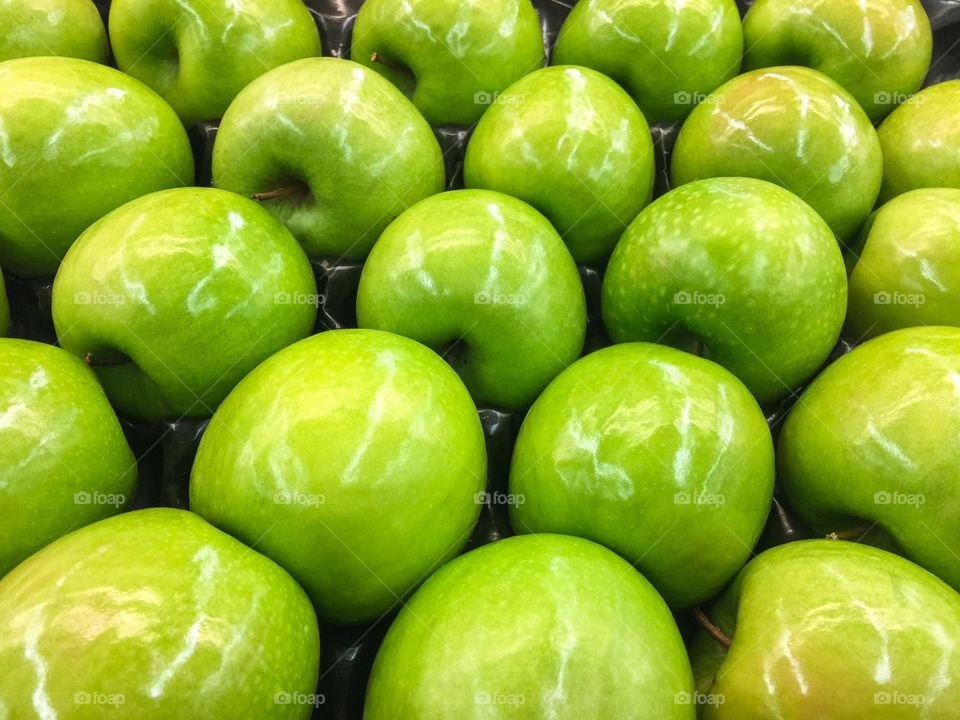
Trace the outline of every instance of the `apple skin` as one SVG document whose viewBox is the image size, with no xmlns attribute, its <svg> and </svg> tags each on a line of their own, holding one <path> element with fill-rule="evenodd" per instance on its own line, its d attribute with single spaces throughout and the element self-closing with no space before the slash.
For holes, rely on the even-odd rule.
<svg viewBox="0 0 960 720">
<path fill-rule="evenodd" d="M 870 338 L 893 330 L 920 325 L 939 325 L 960 326 L 960 188 L 917 189 L 896 197 L 874 214 L 861 233 L 856 262 L 850 274 L 846 334 L 858 338 Z"/>
<path fill-rule="evenodd" d="M 193 159 L 187 135 L 175 113 L 162 99 L 138 81 L 108 67 L 82 60 L 54 57 L 36 57 L 0 62 L 0 124 L 5 130 L 0 179 L 5 192 L 0 209 L 0 265 L 14 275 L 33 277 L 52 276 L 70 245 L 93 222 L 128 201 L 153 191 L 190 184 L 193 180 Z"/>
<path fill-rule="evenodd" d="M 186 125 L 220 118 L 236 95 L 248 84 L 266 71 L 292 61 L 321 54 L 321 43 L 317 26 L 302 0 L 113 0 L 110 7 L 109 26 L 111 43 L 119 69 L 144 82 L 171 104 Z"/>
<path fill-rule="evenodd" d="M 441 149 L 429 125 L 400 91 L 379 74 L 350 61 L 331 58 L 314 58 L 293 62 L 270 71 L 247 86 L 232 103 L 221 123 L 213 150 L 213 175 L 216 186 L 248 196 L 296 186 L 293 196 L 265 199 L 262 204 L 289 227 L 311 258 L 331 256 L 363 260 L 384 228 L 408 206 L 445 188 L 445 173 Z"/>
<path fill-rule="evenodd" d="M 525 418 L 516 443 L 511 467 L 509 492 L 518 500 L 509 506 L 512 528 L 519 533 L 555 532 L 579 536 L 598 542 L 622 555 L 648 579 L 671 607 L 690 607 L 716 594 L 745 563 L 765 524 L 772 499 L 774 476 L 774 448 L 765 417 L 744 384 L 717 364 L 678 350 L 648 343 L 628 343 L 605 348 L 582 358 L 556 378 L 538 399 Z"/>
<path fill-rule="evenodd" d="M 500 193 L 482 190 L 460 190 L 429 197 L 403 213 L 379 238 L 364 267 L 359 286 L 357 313 L 359 326 L 395 332 L 437 349 L 457 340 L 465 343 L 466 351 L 452 362 L 477 404 L 525 410 L 558 373 L 579 357 L 584 342 L 586 317 L 584 293 L 578 270 L 561 238 L 547 220 L 529 205 Z"/>
<path fill-rule="evenodd" d="M 902 720 L 921 717 L 936 720 L 955 719 L 960 696 L 960 596 L 934 576 L 899 556 L 861 544 L 830 540 L 807 540 L 774 547 L 751 560 L 710 609 L 710 620 L 734 640 L 729 652 L 702 630 L 695 637 L 690 651 L 699 692 L 703 693 L 702 720 L 808 720 L 821 717 L 836 720 Z"/>
<path fill-rule="evenodd" d="M 739 11 L 734 0 L 698 0 L 694 2 L 670 3 L 659 0 L 580 0 L 572 9 L 560 31 L 551 62 L 560 65 L 580 65 L 592 68 L 612 78 L 628 91 L 650 122 L 676 122 L 687 116 L 697 102 L 720 85 L 734 77 L 740 68 L 743 40 Z"/>
<path fill-rule="evenodd" d="M 931 62 L 933 38 L 930 23 L 920 0 L 757 0 L 749 9 L 743 23 L 745 52 L 744 69 L 749 70 L 773 66 L 796 64 L 812 67 L 833 79 L 851 94 L 872 121 L 879 121 L 906 98 L 921 87 Z"/>
<path fill-rule="evenodd" d="M 11 718 L 43 717 L 79 720 L 109 717 L 142 720 L 226 720 L 235 718 L 307 720 L 314 706 L 302 701 L 315 691 L 319 660 L 319 637 L 316 617 L 303 590 L 278 566 L 187 511 L 157 508 L 122 514 L 74 532 L 42 550 L 0 581 L 0 604 L 4 609 L 0 623 L 0 695 Z M 284 703 L 282 696 L 298 700 Z"/>
<path fill-rule="evenodd" d="M 642 341 L 661 342 L 689 349 L 692 336 L 706 346 L 706 356 L 733 372 L 762 403 L 776 401 L 798 387 L 825 362 L 839 336 L 847 303 L 847 284 L 843 255 L 825 223 L 812 209 L 786 190 L 765 181 L 748 178 L 713 178 L 684 185 L 659 198 L 630 225 L 611 258 L 602 286 L 602 312 L 605 326 L 614 342 Z"/>
<path fill-rule="evenodd" d="M 894 540 L 904 554 L 954 587 L 960 589 L 960 558 L 945 549 L 960 547 L 960 390 L 960 328 L 927 327 L 893 331 L 863 344 L 828 367 L 803 394 L 785 422 L 778 445 L 778 478 L 792 508 L 817 532 L 843 531 L 874 523 Z"/>
<path fill-rule="evenodd" d="M 93 372 L 70 354 L 53 346 L 25 340 L 0 338 L 0 518 L 0 577 L 38 549 L 70 531 L 121 511 L 132 502 L 137 478 L 137 465 L 118 421 Z"/>
<path fill-rule="evenodd" d="M 475 496 L 485 488 L 486 458 L 482 427 L 470 396 L 454 371 L 431 350 L 407 338 L 375 330 L 339 330 L 318 334 L 277 353 L 243 380 L 215 414 L 201 442 L 191 476 L 190 507 L 217 526 L 256 548 L 286 568 L 306 588 L 322 620 L 337 622 L 365 622 L 381 616 L 465 545 L 481 510 Z"/>
<path fill-rule="evenodd" d="M 251 370 L 275 352 L 311 334 L 316 320 L 316 284 L 312 269 L 300 246 L 286 228 L 255 202 L 221 190 L 209 188 L 182 188 L 154 193 L 126 204 L 91 226 L 70 249 L 56 277 L 53 292 L 53 318 L 61 346 L 80 357 L 93 354 L 98 375 L 110 399 L 123 415 L 148 422 L 185 416 L 209 417 L 227 394 Z"/>
<path fill-rule="evenodd" d="M 597 544 L 579 538 L 545 534 L 507 538 L 479 548 L 439 569 L 408 602 L 390 628 L 376 658 L 367 691 L 364 720 L 422 720 L 514 718 L 592 718 L 693 720 L 695 706 L 683 703 L 693 689 L 691 671 L 682 640 L 668 608 L 647 581 L 625 561 Z"/>
<path fill-rule="evenodd" d="M 5 28 L 0 40 L 0 61 L 26 57 L 45 56 L 58 56 L 71 57 L 106 64 L 108 57 L 107 35 L 98 9 L 91 0 L 0 0 L 0 27 Z"/>
<path fill-rule="evenodd" d="M 960 125 L 955 121 L 960 113 L 960 80 L 953 80 L 928 87 L 904 103 L 888 116 L 878 129 L 884 163 L 883 185 L 879 199 L 883 202 L 914 189 L 927 188 L 960 188 Z"/>
<path fill-rule="evenodd" d="M 466 151 L 464 173 L 466 187 L 500 191 L 526 201 L 546 216 L 557 229 L 577 263 L 603 264 L 626 226 L 650 200 L 654 181 L 653 145 L 650 130 L 641 112 L 628 94 L 607 77 L 585 67 L 556 66 L 539 70 L 512 84 L 484 114 L 473 133 Z"/>
<path fill-rule="evenodd" d="M 452 124 L 470 125 L 476 122 L 496 96 L 515 81 L 545 64 L 543 37 L 538 16 L 530 0 L 436 0 L 398 5 L 394 0 L 368 0 L 360 7 L 353 33 L 352 58 L 386 77 L 408 96 L 431 125 Z M 374 53 L 382 60 L 371 60 Z"/>
<path fill-rule="evenodd" d="M 877 133 L 853 97 L 828 77 L 812 69 L 797 67 L 778 67 L 745 73 L 720 87 L 690 114 L 678 136 L 670 164 L 674 187 L 702 178 L 734 176 L 759 178 L 785 187 L 816 209 L 842 242 L 855 234 L 871 212 L 879 192 L 883 170 L 883 160 Z"/>
</svg>

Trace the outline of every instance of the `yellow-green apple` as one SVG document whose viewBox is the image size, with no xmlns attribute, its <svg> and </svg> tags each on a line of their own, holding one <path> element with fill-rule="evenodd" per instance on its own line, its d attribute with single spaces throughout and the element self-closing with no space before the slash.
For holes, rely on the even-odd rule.
<svg viewBox="0 0 960 720">
<path fill-rule="evenodd" d="M 317 290 L 312 269 L 300 246 L 284 226 L 253 201 L 213 188 L 180 188 L 151 194 L 124 205 L 90 227 L 70 249 L 57 275 L 53 290 L 53 317 L 61 346 L 93 365 L 112 403 L 125 416 L 145 421 L 174 420 L 182 416 L 209 417 L 238 381 L 268 356 L 311 333 L 316 319 Z"/>
<path fill-rule="evenodd" d="M 588 66 L 614 79 L 629 92 L 650 122 L 674 122 L 682 119 L 713 90 L 736 75 L 740 69 L 743 40 L 739 12 L 735 0 L 696 0 L 692 2 L 665 2 L 661 0 L 580 0 L 574 6 L 561 28 L 551 62 L 558 64 Z"/>
<path fill-rule="evenodd" d="M 883 182 L 880 198 L 883 202 L 913 189 L 928 188 L 960 188 L 960 123 L 955 122 L 960 112 L 960 79 L 929 86 L 905 102 L 887 117 L 878 130 L 883 153 Z"/>
<path fill-rule="evenodd" d="M 436 354 L 413 340 L 377 330 L 335 330 L 310 337 L 274 355 L 239 383 L 214 416 L 200 444 L 190 483 L 190 507 L 220 528 L 245 541 L 283 566 L 304 586 L 323 620 L 338 622 L 370 621 L 384 614 L 466 544 L 481 509 L 475 498 L 485 487 L 486 462 L 483 431 L 472 400 L 456 373 Z"/>
<path fill-rule="evenodd" d="M 33 277 L 53 275 L 70 245 L 93 222 L 128 201 L 154 191 L 193 183 L 193 160 L 187 134 L 175 113 L 162 99 L 138 81 L 104 65 L 70 58 L 36 57 L 0 62 L 0 265 L 14 275 Z"/>
<path fill-rule="evenodd" d="M 445 189 L 445 173 L 440 147 L 430 127 L 411 102 L 384 77 L 352 61 L 330 58 L 313 58 L 294 62 L 272 70 L 254 81 L 239 94 L 225 114 L 213 149 L 213 175 L 216 186 L 256 198 L 289 227 L 312 259 L 329 255 L 362 260 L 388 223 L 413 203 Z"/>
<path fill-rule="evenodd" d="M 354 25 L 351 57 L 386 77 L 408 96 L 431 124 L 473 124 L 509 85 L 528 73 L 544 65 L 545 57 L 542 32 L 536 11 L 529 0 L 416 0 L 400 3 L 390 0 L 366 0 L 361 7 Z"/>
<path fill-rule="evenodd" d="M 620 720 L 692 720 L 695 716 L 691 670 L 678 629 L 665 603 L 648 582 L 624 560 L 591 541 L 559 535 L 544 534 L 509 538 L 478 548 L 438 570 L 403 608 L 389 630 L 377 656 L 367 690 L 365 718 L 371 720 L 402 718 L 406 720 L 540 718 L 616 718 Z"/>
<path fill-rule="evenodd" d="M 316 616 L 303 590 L 277 565 L 187 511 L 159 508 L 121 514 L 76 531 L 38 552 L 0 581 L 0 706 L 9 718 L 161 720 L 307 720 L 321 699 L 315 696 L 319 658 L 319 637 Z"/>
<path fill-rule="evenodd" d="M 649 128 L 637 105 L 621 87 L 596 71 L 580 67 L 558 66 L 538 70 L 510 86 L 481 118 L 467 146 L 464 173 L 466 187 L 500 191 L 526 201 L 546 216 L 560 233 L 577 262 L 603 264 L 624 229 L 650 199 L 654 178 L 653 146 Z"/>
<path fill-rule="evenodd" d="M 113 411 L 92 371 L 68 353 L 51 345 L 16 339 L 0 339 L 0 518 L 0 577 L 44 545 L 72 530 L 121 511 L 132 502 L 137 476 L 136 462 Z"/>
<path fill-rule="evenodd" d="M 97 6 L 90 0 L 0 0 L 0 61 L 23 57 L 58 56 L 70 57 L 102 63 L 106 62 L 108 54 L 107 35 Z"/>
<path fill-rule="evenodd" d="M 801 65 L 811 67 L 832 78 L 854 97 L 872 121 L 879 121 L 921 87 L 931 61 L 933 39 L 930 23 L 920 0 L 758 0 L 750 6 L 743 23 L 745 52 L 744 65 L 746 70 L 783 65 Z"/>
<path fill-rule="evenodd" d="M 674 186 L 709 177 L 740 176 L 758 178 L 779 184 L 800 197 L 819 213 L 842 242 L 853 236 L 870 214 L 879 193 L 884 164 L 876 131 L 854 97 L 821 72 L 803 67 L 778 67 L 747 72 L 720 87 L 692 112 L 681 129 L 672 154 L 671 173 Z"/>
<path fill-rule="evenodd" d="M 152 88 L 172 105 L 186 125 L 220 118 L 236 95 L 253 80 L 271 69 L 292 61 L 321 54 L 321 44 L 317 26 L 302 0 L 113 0 L 110 6 L 109 29 L 111 45 L 119 68 Z"/>
<path fill-rule="evenodd" d="M 440 351 L 453 343 L 448 357 L 477 403 L 521 410 L 529 406 L 552 378 L 579 356 L 585 336 L 586 316 L 584 293 L 576 266 L 560 236 L 543 216 L 527 204 L 500 193 L 483 190 L 461 190 L 428 197 L 403 213 L 380 237 L 363 268 L 356 308 L 359 325 L 405 335 Z"/>
<path fill-rule="evenodd" d="M 527 414 L 517 440 L 511 466 L 509 492 L 516 501 L 509 505 L 512 528 L 519 533 L 553 532 L 580 536 L 602 544 L 623 556 L 646 577 L 672 607 L 690 607 L 716 594 L 745 563 L 763 528 L 771 505 L 774 477 L 774 445 L 763 413 L 743 383 L 719 365 L 672 348 L 646 343 L 626 343 L 599 350 L 574 363 L 549 385 Z"/>
<path fill-rule="evenodd" d="M 860 544 L 822 539 L 788 543 L 766 551 L 751 560 L 711 608 L 705 629 L 695 636 L 690 650 L 701 706 L 700 720 L 860 720 L 955 719 L 960 696 L 960 595 L 925 570 L 896 555 Z"/>
<path fill-rule="evenodd" d="M 856 338 L 868 338 L 901 328 L 923 325 L 941 325 L 960 326 L 960 188 L 941 188 L 914 190 L 894 198 L 873 215 L 861 233 L 849 282 L 846 333 Z"/>
<path fill-rule="evenodd" d="M 894 331 L 868 341 L 832 364 L 808 387 L 789 414 L 780 435 L 777 454 L 778 478 L 790 505 L 815 532 L 857 535 L 872 527 L 874 534 L 891 541 L 907 556 L 953 586 L 960 589 L 960 557 L 950 549 L 960 547 L 960 328 L 922 327 Z"/>
<path fill-rule="evenodd" d="M 612 256 L 602 286 L 603 321 L 614 342 L 638 341 L 663 342 L 705 355 L 734 373 L 761 402 L 774 402 L 794 390 L 821 366 L 838 340 L 847 303 L 847 282 L 842 254 L 827 225 L 808 205 L 786 190 L 765 181 L 748 178 L 713 178 L 683 185 L 655 201 L 630 225 Z"/>
</svg>

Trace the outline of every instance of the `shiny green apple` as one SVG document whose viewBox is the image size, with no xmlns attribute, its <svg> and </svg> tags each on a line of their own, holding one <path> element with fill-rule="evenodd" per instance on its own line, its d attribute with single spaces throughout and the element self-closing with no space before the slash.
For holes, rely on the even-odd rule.
<svg viewBox="0 0 960 720">
<path fill-rule="evenodd" d="M 513 530 L 519 533 L 555 532 L 585 537 L 618 552 L 645 576 L 672 607 L 690 607 L 716 594 L 746 562 L 764 526 L 770 508 L 774 478 L 774 447 L 764 415 L 743 383 L 719 365 L 672 348 L 644 343 L 627 343 L 598 350 L 575 363 L 552 382 L 528 412 L 517 439 L 510 472 L 510 513 Z"/>
<path fill-rule="evenodd" d="M 855 235 L 872 210 L 879 192 L 884 164 L 876 131 L 854 97 L 821 72 L 803 67 L 778 67 L 745 73 L 720 87 L 692 112 L 680 130 L 672 155 L 671 172 L 674 186 L 709 177 L 741 176 L 759 178 L 783 186 L 815 208 L 842 242 Z"/>
<path fill-rule="evenodd" d="M 316 616 L 303 590 L 277 565 L 186 511 L 163 508 L 137 511 L 110 518 L 72 533 L 37 553 L 0 581 L 0 709 L 4 717 L 55 720 L 235 720 L 307 720 L 320 698 L 314 697 L 319 661 L 319 640 Z"/>
<path fill-rule="evenodd" d="M 611 258 L 602 287 L 603 322 L 615 342 L 637 341 L 662 342 L 703 354 L 735 374 L 762 403 L 778 400 L 801 385 L 826 359 L 838 339 L 846 308 L 847 286 L 843 257 L 827 225 L 806 203 L 774 184 L 749 178 L 714 178 L 683 185 L 654 202 L 630 225 Z"/>
<path fill-rule="evenodd" d="M 379 238 L 362 271 L 357 302 L 358 325 L 405 335 L 440 351 L 456 342 L 449 358 L 477 403 L 522 410 L 530 405 L 551 379 L 581 355 L 586 325 L 584 292 L 575 263 L 558 234 L 542 215 L 525 203 L 503 194 L 484 190 L 462 190 L 429 197 L 403 213 Z"/>
<path fill-rule="evenodd" d="M 884 161 L 883 182 L 880 198 L 883 202 L 908 191 L 921 188 L 960 188 L 960 124 L 956 120 L 960 112 L 960 79 L 931 86 L 909 99 L 887 117 L 878 130 Z"/>
<path fill-rule="evenodd" d="M 854 338 L 868 338 L 901 328 L 923 325 L 941 325 L 960 326 L 960 188 L 914 190 L 896 197 L 876 212 L 862 231 L 855 264 L 850 275 L 846 331 Z"/>
<path fill-rule="evenodd" d="M 92 0 L 0 0 L 0 28 L 4 28 L 0 36 L 0 61 L 17 58 L 41 56 L 63 56 L 105 63 L 108 57 L 107 36 L 99 11 Z"/>
<path fill-rule="evenodd" d="M 44 545 L 72 530 L 121 511 L 132 502 L 138 467 L 117 419 L 93 373 L 83 363 L 58 347 L 24 340 L 0 339 L 0 518 L 0 577 Z"/>
<path fill-rule="evenodd" d="M 110 7 L 109 28 L 111 45 L 119 68 L 152 88 L 172 105 L 186 125 L 220 118 L 236 95 L 253 80 L 271 69 L 292 61 L 321 54 L 321 44 L 317 26 L 302 0 L 154 0 L 145 4 L 143 0 L 113 0 Z"/>
<path fill-rule="evenodd" d="M 0 265 L 11 274 L 30 277 L 54 275 L 66 250 L 89 225 L 125 202 L 154 191 L 193 183 L 193 160 L 187 134 L 173 110 L 144 85 L 112 68 L 78 59 L 39 57 L 0 62 L 0 253 Z"/>
<path fill-rule="evenodd" d="M 577 262 L 603 264 L 626 226 L 650 200 L 654 179 L 653 142 L 644 116 L 626 92 L 601 73 L 582 67 L 558 66 L 536 71 L 511 85 L 484 115 L 474 131 L 467 148 L 464 169 L 465 186 L 500 191 L 526 201 L 545 215 L 559 232 Z"/>
<path fill-rule="evenodd" d="M 614 79 L 629 92 L 650 122 L 671 122 L 681 120 L 713 90 L 736 75 L 740 67 L 743 42 L 739 11 L 734 0 L 698 0 L 683 2 L 664 2 L 660 0 L 581 0 L 574 5 L 560 31 L 551 61 L 555 64 L 588 66 Z"/>
<path fill-rule="evenodd" d="M 385 613 L 466 544 L 480 510 L 475 496 L 485 488 L 486 461 L 483 431 L 471 397 L 454 371 L 437 354 L 407 338 L 375 330 L 339 330 L 312 336 L 276 354 L 244 379 L 216 412 L 200 444 L 190 483 L 190 507 L 217 526 L 253 546 L 286 568 L 306 588 L 322 620 L 341 622 L 370 621 Z"/>
<path fill-rule="evenodd" d="M 871 120 L 878 121 L 920 88 L 931 62 L 933 38 L 929 20 L 920 0 L 757 0 L 746 14 L 743 25 L 745 52 L 744 67 L 749 70 L 780 65 L 802 65 L 814 68 L 833 79 L 855 98 Z"/>
<path fill-rule="evenodd" d="M 788 416 L 778 444 L 778 478 L 792 508 L 818 533 L 847 532 L 874 526 L 891 537 L 906 556 L 960 589 L 960 558 L 950 549 L 960 547 L 960 328 L 928 327 L 898 330 L 873 339 L 836 361 L 810 385 Z"/>
<path fill-rule="evenodd" d="M 693 686 L 690 667 L 679 632 L 666 605 L 644 578 L 614 553 L 584 539 L 546 534 L 508 538 L 474 550 L 437 571 L 403 608 L 387 634 L 377 656 L 367 690 L 365 720 L 445 720 L 452 717 L 461 720 L 615 718 L 619 720 L 693 720 L 696 711 L 690 703 Z"/>
<path fill-rule="evenodd" d="M 209 188 L 182 188 L 154 193 L 124 205 L 90 227 L 70 249 L 56 277 L 53 290 L 53 318 L 61 346 L 93 364 L 109 398 L 122 414 L 141 420 L 177 419 L 182 416 L 209 417 L 227 394 L 254 367 L 280 349 L 310 334 L 315 324 L 317 300 L 314 274 L 301 248 L 286 228 L 255 202 L 221 190 Z"/>
<path fill-rule="evenodd" d="M 545 63 L 543 37 L 537 14 L 530 0 L 422 0 L 400 3 L 390 0 L 366 0 L 360 8 L 354 28 L 351 55 L 354 60 L 376 70 L 403 91 L 432 125 L 449 124 L 471 125 L 477 121 L 491 102 L 512 83 Z"/>
<path fill-rule="evenodd" d="M 311 258 L 330 256 L 363 259 L 389 222 L 415 202 L 445 189 L 445 172 L 440 147 L 428 124 L 412 104 L 386 78 L 352 61 L 329 58 L 313 58 L 294 62 L 270 71 L 247 86 L 232 103 L 221 123 L 213 150 L 213 175 L 216 186 L 256 198 L 290 228 Z"/>
<path fill-rule="evenodd" d="M 809 540 L 778 546 L 755 557 L 710 609 L 710 622 L 733 640 L 729 648 L 703 631 L 694 638 L 691 650 L 702 720 L 866 720 L 906 720 L 914 718 L 953 720 L 960 698 L 960 595 L 939 580 L 902 557 L 859 544 L 830 540 Z"/>
</svg>

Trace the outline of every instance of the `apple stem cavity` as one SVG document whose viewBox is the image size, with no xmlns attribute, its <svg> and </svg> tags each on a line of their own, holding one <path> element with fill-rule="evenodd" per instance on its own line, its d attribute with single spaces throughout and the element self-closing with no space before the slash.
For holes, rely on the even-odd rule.
<svg viewBox="0 0 960 720">
<path fill-rule="evenodd" d="M 93 354 L 88 352 L 83 355 L 83 362 L 90 367 L 116 366 L 129 363 L 130 359 L 123 355 L 106 356 Z"/>
<path fill-rule="evenodd" d="M 872 526 L 864 524 L 846 530 L 831 532 L 826 535 L 826 539 L 833 540 L 842 540 L 847 541 L 854 540 L 858 540 L 868 532 Z"/>
<path fill-rule="evenodd" d="M 265 192 L 255 193 L 250 196 L 254 201 L 261 201 L 286 198 L 295 195 L 303 190 L 302 186 L 288 186 Z"/>
<path fill-rule="evenodd" d="M 404 67 L 394 64 L 386 60 L 377 52 L 373 52 L 370 57 L 370 61 L 373 63 L 378 63 L 383 65 L 388 68 L 398 72 L 402 72 L 406 73 L 407 71 Z"/>
<path fill-rule="evenodd" d="M 728 649 L 732 646 L 732 639 L 718 627 L 712 623 L 706 614 L 698 607 L 693 609 L 693 613 L 696 620 L 711 637 Z"/>
</svg>

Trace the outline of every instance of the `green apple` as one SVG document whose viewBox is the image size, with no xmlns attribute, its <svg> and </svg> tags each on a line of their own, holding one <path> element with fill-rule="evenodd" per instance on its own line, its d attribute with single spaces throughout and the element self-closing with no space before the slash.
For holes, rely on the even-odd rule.
<svg viewBox="0 0 960 720">
<path fill-rule="evenodd" d="M 869 215 L 878 196 L 883 172 L 883 159 L 876 131 L 854 98 L 830 78 L 814 70 L 801 67 L 781 67 L 748 72 L 721 86 L 692 112 L 681 129 L 673 151 L 671 173 L 674 186 L 709 177 L 742 176 L 762 179 L 781 185 L 800 197 L 820 214 L 842 242 L 854 235 Z"/>
<path fill-rule="evenodd" d="M 525 203 L 502 194 L 484 190 L 464 190 L 439 194 L 421 201 L 396 219 L 378 240 L 362 271 L 357 302 L 358 325 L 398 333 L 440 350 L 454 342 L 450 360 L 478 404 L 521 410 L 529 407 L 550 380 L 581 355 L 586 326 L 585 296 L 577 268 L 559 235 L 542 215 Z"/>
<path fill-rule="evenodd" d="M 853 96 L 872 121 L 879 121 L 921 87 L 931 62 L 933 40 L 930 23 L 920 0 L 757 0 L 745 15 L 743 26 L 745 46 L 744 67 L 749 70 L 780 65 L 802 65 L 814 68 L 833 79 Z"/>
<path fill-rule="evenodd" d="M 8 331 L 10 322 L 10 313 L 8 301 L 6 293 L 3 275 L 0 272 L 0 336 L 3 336 Z"/>
<path fill-rule="evenodd" d="M 510 86 L 481 118 L 467 146 L 464 169 L 465 186 L 500 191 L 530 203 L 551 221 L 563 238 L 577 262 L 603 264 L 626 226 L 650 200 L 654 181 L 654 160 L 651 133 L 642 113 L 626 92 L 605 76 L 587 68 L 558 66 L 538 70 Z"/>
<path fill-rule="evenodd" d="M 901 328 L 923 325 L 941 325 L 960 326 L 960 188 L 914 190 L 894 198 L 873 215 L 862 231 L 855 264 L 850 275 L 846 331 L 854 337 L 867 338 Z"/>
<path fill-rule="evenodd" d="M 314 696 L 319 660 L 318 621 L 303 590 L 278 566 L 187 511 L 159 508 L 126 513 L 71 533 L 30 558 L 0 582 L 0 709 L 4 717 L 76 720 L 115 718 L 126 720 L 261 720 L 272 719 L 307 720 L 320 699 Z"/>
<path fill-rule="evenodd" d="M 585 539 L 547 534 L 508 538 L 474 550 L 437 571 L 403 608 L 389 630 L 377 656 L 367 690 L 365 720 L 445 720 L 585 718 L 692 720 L 696 711 L 690 703 L 693 687 L 690 667 L 679 632 L 665 603 L 643 577 L 615 554 Z"/>
<path fill-rule="evenodd" d="M 313 271 L 300 246 L 284 226 L 253 201 L 213 188 L 180 188 L 151 194 L 124 205 L 90 227 L 67 253 L 53 287 L 53 318 L 61 346 L 93 364 L 109 398 L 122 414 L 140 420 L 176 419 L 182 416 L 209 417 L 227 394 L 249 371 L 278 350 L 312 333 L 316 317 L 317 297 Z"/>
<path fill-rule="evenodd" d="M 931 86 L 909 99 L 887 117 L 878 130 L 884 160 L 883 181 L 880 198 L 883 202 L 913 189 L 928 188 L 960 188 L 960 125 L 955 121 L 960 113 L 960 79 Z"/>
<path fill-rule="evenodd" d="M 525 418 L 516 443 L 510 473 L 510 524 L 517 533 L 555 532 L 579 536 L 598 542 L 622 555 L 647 578 L 672 607 L 690 607 L 716 594 L 745 563 L 765 524 L 772 500 L 774 476 L 773 442 L 763 413 L 743 383 L 719 365 L 666 346 L 632 342 L 605 348 L 584 357 L 558 376 L 537 400 Z"/>
<path fill-rule="evenodd" d="M 900 557 L 872 547 L 834 540 L 808 540 L 775 547 L 752 559 L 710 610 L 710 622 L 720 629 L 719 640 L 702 631 L 694 639 L 690 652 L 702 707 L 701 720 L 861 720 L 954 719 L 960 699 L 960 595 L 927 572 Z"/>
<path fill-rule="evenodd" d="M 544 65 L 545 56 L 542 32 L 536 11 L 529 0 L 416 0 L 398 3 L 394 0 L 366 0 L 361 7 L 354 26 L 351 53 L 353 59 L 377 71 L 403 91 L 432 125 L 449 124 L 471 125 L 476 122 L 489 104 L 496 101 L 499 93 L 524 75 Z"/>
<path fill-rule="evenodd" d="M 109 23 L 110 39 L 118 67 L 152 88 L 171 104 L 186 125 L 220 118 L 236 95 L 249 83 L 267 71 L 292 61 L 321 54 L 321 44 L 317 26 L 302 0 L 156 0 L 145 4 L 143 0 L 113 0 L 110 7 Z"/>
<path fill-rule="evenodd" d="M 560 30 L 552 60 L 556 64 L 588 66 L 614 79 L 629 92 L 650 122 L 672 122 L 681 120 L 712 91 L 738 73 L 744 44 L 739 12 L 735 0 L 696 0 L 692 2 L 665 2 L 661 0 L 580 0 L 573 8 Z"/>
<path fill-rule="evenodd" d="M 154 191 L 193 183 L 193 160 L 187 134 L 173 110 L 144 85 L 112 68 L 78 59 L 41 57 L 0 62 L 0 266 L 15 275 L 33 277 L 53 275 L 67 249 L 90 224 L 127 201 Z"/>
<path fill-rule="evenodd" d="M 138 467 L 119 423 L 92 371 L 68 353 L 50 345 L 23 340 L 0 339 L 0 518 L 0 577 L 41 547 L 72 530 L 122 511 L 133 499 Z"/>
<path fill-rule="evenodd" d="M 603 321 L 614 342 L 639 341 L 662 342 L 703 354 L 734 373 L 761 402 L 774 402 L 794 390 L 822 365 L 837 341 L 844 318 L 847 299 L 847 282 L 842 254 L 827 225 L 808 205 L 777 185 L 750 178 L 713 178 L 683 185 L 657 200 L 630 225 L 612 256 L 602 286 Z"/>
<path fill-rule="evenodd" d="M 255 547 L 287 569 L 305 587 L 323 621 L 360 622 L 379 618 L 466 544 L 481 509 L 475 498 L 485 487 L 486 461 L 483 430 L 471 398 L 455 372 L 435 353 L 410 339 L 377 330 L 339 330 L 318 334 L 277 353 L 243 380 L 215 414 L 200 444 L 190 482 L 190 507 L 219 527 Z"/>
<path fill-rule="evenodd" d="M 871 340 L 836 361 L 809 386 L 787 418 L 778 444 L 778 477 L 792 508 L 818 533 L 846 533 L 873 526 L 889 535 L 906 555 L 953 586 L 960 589 L 960 558 L 950 549 L 960 547 L 960 335 L 959 328 L 931 327 L 896 330 Z"/>
<path fill-rule="evenodd" d="M 216 186 L 256 198 L 291 229 L 312 259 L 329 255 L 363 260 L 389 222 L 415 202 L 445 189 L 445 171 L 440 147 L 430 127 L 409 100 L 384 77 L 351 61 L 331 58 L 311 58 L 290 63 L 260 76 L 239 94 L 223 118 L 213 149 L 213 175 Z"/>
<path fill-rule="evenodd" d="M 41 56 L 63 56 L 105 63 L 108 57 L 107 36 L 99 11 L 92 0 L 0 0 L 0 27 L 4 28 L 0 40 L 0 61 L 17 58 Z"/>
</svg>

